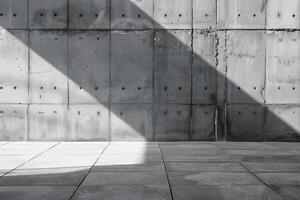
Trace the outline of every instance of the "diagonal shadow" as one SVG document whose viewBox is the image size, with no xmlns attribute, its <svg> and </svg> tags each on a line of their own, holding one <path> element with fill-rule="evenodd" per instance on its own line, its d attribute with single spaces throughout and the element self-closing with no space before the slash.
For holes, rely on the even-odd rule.
<svg viewBox="0 0 300 200">
<path fill-rule="evenodd" d="M 112 1 L 112 10 L 116 15 L 110 14 L 108 1 L 77 1 L 72 5 L 61 4 L 56 8 L 54 4 L 47 7 L 35 2 L 42 7 L 28 13 L 33 17 L 32 30 L 6 30 L 30 49 L 30 101 L 35 109 L 29 110 L 33 124 L 29 125 L 29 140 L 194 140 L 224 140 L 257 141 L 269 140 L 280 141 L 299 141 L 299 130 L 289 124 L 271 111 L 270 107 L 265 105 L 262 93 L 265 85 L 259 79 L 261 69 L 257 69 L 255 84 L 249 89 L 244 77 L 254 71 L 243 71 L 246 75 L 240 77 L 236 73 L 249 63 L 241 58 L 250 59 L 252 55 L 258 56 L 254 67 L 266 67 L 263 58 L 259 56 L 265 48 L 261 35 L 257 32 L 239 35 L 236 31 L 192 30 L 177 30 L 176 26 L 182 25 L 175 20 L 167 27 L 161 25 L 171 19 L 161 11 L 159 19 L 155 20 L 152 14 L 153 8 L 149 10 L 141 8 L 128 1 Z M 96 199 L 107 194 L 112 198 L 121 199 L 118 195 L 127 194 L 129 190 L 139 199 L 143 198 L 146 190 L 151 198 L 154 191 L 164 194 L 159 188 L 131 185 L 121 186 L 98 186 L 86 187 L 87 191 L 75 192 L 86 178 L 88 166 L 80 165 L 73 169 L 46 166 L 16 171 L 0 179 L 6 193 L 3 198 L 8 199 L 14 196 L 23 197 L 22 185 L 52 185 L 49 192 L 41 187 L 34 188 L 47 196 L 57 194 L 66 199 L 75 194 L 74 198 Z M 157 154 L 152 152 L 151 143 L 141 148 L 142 159 L 129 163 L 127 155 L 121 157 L 108 155 L 117 162 L 98 167 L 98 171 L 143 170 L 148 167 L 152 170 L 163 164 L 161 158 L 157 159 Z M 170 158 L 178 156 L 194 161 L 200 158 L 208 162 L 231 162 L 225 155 L 220 155 L 212 150 L 199 149 L 190 155 L 189 148 L 169 149 Z M 19 79 L 2 74 L 0 83 L 9 82 L 12 86 Z M 65 113 L 62 103 L 68 106 L 69 115 L 58 117 L 52 112 Z M 107 134 L 106 120 L 110 110 L 111 134 Z M 11 192 L 9 187 L 19 185 L 18 192 Z M 88 157 L 77 152 L 74 159 Z M 59 16 L 68 10 L 70 18 Z M 250 50 L 238 47 L 255 45 Z M 222 198 L 222 191 L 215 190 L 214 192 Z M 44 30 L 53 25 L 58 27 L 53 30 Z M 54 155 L 60 161 L 61 151 Z M 68 123 L 66 118 L 71 118 L 71 125 L 63 126 Z M 286 106 L 292 113 L 294 108 Z M 49 17 L 56 13 L 58 18 Z M 285 162 L 286 156 L 279 155 Z M 52 128 L 59 124 L 62 128 Z M 70 29 L 66 29 L 66 20 Z M 64 159 L 72 157 L 68 154 Z M 253 159 L 250 155 L 245 158 Z M 11 133 L 8 127 L 6 132 Z M 114 30 L 107 29 L 111 26 Z"/>
<path fill-rule="evenodd" d="M 29 5 L 29 21 L 30 31 L 7 29 L 10 33 L 30 48 L 29 97 L 30 107 L 29 140 L 161 140 L 224 140 L 257 141 L 269 140 L 276 141 L 299 141 L 298 127 L 288 124 L 285 118 L 277 115 L 284 111 L 296 113 L 289 105 L 281 107 L 266 105 L 264 100 L 265 78 L 265 46 L 263 33 L 258 31 L 237 32 L 239 31 L 190 30 L 186 27 L 188 15 L 174 14 L 170 9 L 168 16 L 163 9 L 157 11 L 155 21 L 153 15 L 153 4 L 148 2 L 112 1 L 92 1 L 88 2 L 70 1 L 68 5 L 62 1 L 47 8 L 41 3 Z M 253 75 L 253 84 L 249 90 L 249 82 L 243 79 L 249 74 Z M 105 131 L 108 127 L 108 110 L 110 110 L 110 135 Z M 68 104 L 69 109 L 68 114 L 64 107 L 57 104 Z M 6 75 L 2 75 L 1 80 L 9 79 Z M 252 66 L 244 69 L 249 63 L 253 62 Z M 92 132 L 92 136 L 86 136 L 86 132 Z M 64 15 L 67 10 L 69 14 L 69 18 Z M 56 30 L 46 30 L 52 26 Z M 50 108 L 45 104 L 55 104 Z M 61 114 L 58 118 L 53 112 Z M 60 127 L 55 129 L 57 122 Z M 176 20 L 170 18 L 176 15 Z M 243 47 L 250 46 L 248 50 Z M 91 128 L 86 127 L 87 122 Z M 113 30 L 109 31 L 109 25 Z"/>
</svg>

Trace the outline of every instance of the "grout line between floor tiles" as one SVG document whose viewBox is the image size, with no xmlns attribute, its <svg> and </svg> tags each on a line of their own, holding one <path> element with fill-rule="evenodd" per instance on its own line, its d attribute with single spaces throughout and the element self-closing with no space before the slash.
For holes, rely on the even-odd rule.
<svg viewBox="0 0 300 200">
<path fill-rule="evenodd" d="M 10 170 L 3 174 L 0 178 L 17 169 L 31 161 L 36 158 L 48 151 L 61 143 L 62 142 L 59 142 L 55 144 L 45 150 L 40 153 L 36 155 L 30 159 L 26 161 L 14 168 Z"/>
<path fill-rule="evenodd" d="M 253 172 L 247 168 L 244 164 L 241 163 L 243 162 L 237 162 L 243 167 L 251 174 L 259 180 L 266 186 L 269 188 L 275 193 L 279 196 L 284 200 L 288 200 L 285 198 L 276 191 L 275 188 L 274 188 L 270 185 L 268 184 L 264 181 L 258 176 Z"/>
<path fill-rule="evenodd" d="M 173 196 L 172 190 L 169 178 L 168 172 L 164 158 L 164 156 L 161 150 L 160 146 L 159 144 L 159 148 L 160 150 L 163 163 L 165 172 L 166 174 L 167 180 L 169 187 L 169 189 L 171 197 L 172 200 L 174 199 Z"/>
<path fill-rule="evenodd" d="M 91 171 L 101 156 L 102 154 L 103 156 L 103 154 L 109 146 L 111 142 L 110 141 L 107 145 L 102 151 L 98 157 L 87 172 L 81 181 L 78 185 L 74 192 L 73 193 L 70 197 L 69 200 L 72 200 L 75 195 L 86 178 L 87 176 Z"/>
</svg>

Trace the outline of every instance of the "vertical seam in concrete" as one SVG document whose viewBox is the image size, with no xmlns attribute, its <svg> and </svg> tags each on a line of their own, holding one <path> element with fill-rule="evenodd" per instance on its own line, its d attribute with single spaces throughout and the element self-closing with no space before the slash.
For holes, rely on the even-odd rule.
<svg viewBox="0 0 300 200">
<path fill-rule="evenodd" d="M 70 76 L 69 71 L 70 71 L 69 67 L 70 69 L 70 64 L 69 47 L 69 32 L 70 34 L 69 27 L 69 0 L 67 0 L 67 29 L 66 33 L 67 45 L 67 78 L 68 76 L 67 85 L 67 111 L 69 110 L 70 98 L 70 91 L 69 86 L 70 78 L 69 78 Z"/>
<path fill-rule="evenodd" d="M 152 115 L 151 113 L 152 122 L 151 127 L 152 125 L 152 138 L 153 142 L 155 139 L 155 135 L 154 126 L 155 128 L 154 119 L 154 100 L 155 102 L 154 98 L 155 98 L 154 92 L 155 88 L 154 84 L 155 78 L 154 79 L 155 75 L 154 69 L 155 71 L 155 66 L 154 62 L 155 62 L 154 58 L 155 50 L 155 32 L 156 31 L 152 30 L 152 100 L 151 107 Z M 154 5 L 154 0 L 153 3 Z"/>
<path fill-rule="evenodd" d="M 112 3 L 113 2 L 109 1 L 109 87 L 108 104 L 108 141 L 111 141 L 112 139 L 111 134 L 112 136 L 111 125 L 111 116 L 112 98 L 111 96 L 112 90 L 111 71 L 111 70 L 112 50 L 112 31 L 111 27 L 112 11 Z"/>
<path fill-rule="evenodd" d="M 192 139 L 191 133 L 192 134 L 191 130 L 192 126 L 193 108 L 193 71 L 194 53 L 194 44 L 193 46 L 194 38 L 194 28 L 193 23 L 194 25 L 193 18 L 193 0 L 191 0 L 191 34 L 191 42 L 190 46 L 191 50 L 190 73 L 190 107 L 189 124 L 189 141 L 193 140 Z"/>
<path fill-rule="evenodd" d="M 219 58 L 218 60 L 219 52 L 219 38 L 218 31 L 213 31 L 214 33 L 214 56 L 215 70 L 214 68 L 215 76 L 214 74 L 216 87 L 215 89 L 216 93 L 216 101 L 214 102 L 213 103 L 215 107 L 214 108 L 214 127 L 215 141 L 218 141 L 219 120 L 218 119 L 219 114 L 218 110 L 219 102 L 219 93 L 218 89 L 219 85 L 218 83 L 219 75 L 220 72 L 218 72 Z"/>
<path fill-rule="evenodd" d="M 218 125 L 219 127 L 218 120 L 218 100 L 219 96 L 218 91 L 218 75 L 219 77 L 218 68 L 218 64 L 219 62 L 217 57 L 218 55 L 218 50 L 219 40 L 217 44 L 215 42 L 214 46 L 215 64 L 216 64 L 215 69 L 216 76 L 215 74 L 216 81 L 215 79 L 216 87 L 216 98 L 214 115 L 214 125 L 215 141 L 218 141 Z M 214 28 L 215 40 L 219 38 L 216 37 L 218 37 L 217 24 L 217 0 L 214 1 L 216 5 L 215 6 L 216 15 L 215 16 L 215 26 Z"/>
<path fill-rule="evenodd" d="M 28 141 L 29 135 L 29 114 L 30 96 L 30 37 L 29 20 L 29 0 L 27 0 L 27 35 L 27 70 L 28 70 L 27 75 L 27 104 L 25 115 L 25 136 L 24 140 L 27 141 Z"/>
<path fill-rule="evenodd" d="M 227 73 L 228 69 L 227 62 L 227 32 L 225 29 L 224 36 L 224 54 L 225 58 L 224 56 L 225 71 L 224 73 L 225 79 L 224 98 L 224 138 L 226 142 L 227 140 L 227 136 L 228 132 L 227 127 L 227 90 L 228 82 Z"/>
<path fill-rule="evenodd" d="M 267 73 L 267 37 L 266 33 L 268 32 L 264 31 L 263 30 L 264 36 L 263 35 L 264 39 L 265 44 L 264 46 L 265 50 L 264 48 L 265 54 L 265 72 L 264 72 L 265 74 L 263 86 L 263 93 L 262 91 L 263 97 L 263 101 L 264 99 L 263 106 L 263 128 L 262 126 L 263 130 L 263 141 L 266 141 L 266 135 L 265 131 L 266 121 L 267 112 L 266 101 L 266 89 Z M 265 11 L 265 21 L 266 19 L 266 9 Z M 266 25 L 266 22 L 265 23 Z"/>
<path fill-rule="evenodd" d="M 275 193 L 283 199 L 286 200 L 286 199 L 277 192 L 272 186 L 273 185 L 270 185 L 265 182 L 258 176 L 253 172 L 249 170 L 246 166 L 241 163 L 243 162 L 238 162 L 240 165 L 248 171 L 248 173 L 252 174 L 252 175 L 262 182 L 265 186 L 269 188 Z"/>
<path fill-rule="evenodd" d="M 70 90 L 69 86 L 70 80 L 70 61 L 69 44 L 69 37 L 70 33 L 69 28 L 69 0 L 67 0 L 67 29 L 65 35 L 66 33 L 67 51 L 67 105 L 66 114 L 67 116 L 65 118 L 68 124 L 68 118 L 70 107 Z M 69 138 L 70 130 L 71 129 L 67 127 L 66 130 L 66 138 Z"/>
<path fill-rule="evenodd" d="M 160 143 L 159 145 L 159 149 L 161 154 L 164 167 L 164 168 L 166 175 L 168 184 L 171 197 L 172 200 L 175 199 L 173 197 L 172 188 L 170 182 L 168 173 L 167 168 L 165 162 L 165 160 L 163 154 L 161 150 Z"/>
<path fill-rule="evenodd" d="M 156 20 L 154 19 L 155 15 L 154 11 L 155 9 L 155 0 L 153 0 L 152 3 L 152 38 L 153 43 L 152 44 L 152 70 L 153 68 L 152 75 L 152 103 L 151 107 L 152 111 L 152 140 L 155 141 L 155 122 L 154 123 L 155 117 L 154 118 L 155 113 L 155 105 L 156 101 L 155 92 L 155 37 L 156 29 L 154 28 L 156 25 Z"/>
<path fill-rule="evenodd" d="M 69 200 L 72 200 L 75 195 L 86 178 L 89 173 L 90 173 L 92 169 L 95 165 L 103 153 L 104 153 L 111 143 L 112 142 L 108 142 L 108 143 L 101 153 L 92 165 L 81 181 L 76 188 L 73 193 L 70 197 Z"/>
</svg>

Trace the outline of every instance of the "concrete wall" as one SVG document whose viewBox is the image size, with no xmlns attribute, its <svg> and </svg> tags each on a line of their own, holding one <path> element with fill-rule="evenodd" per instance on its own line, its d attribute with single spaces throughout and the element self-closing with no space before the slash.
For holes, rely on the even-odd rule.
<svg viewBox="0 0 300 200">
<path fill-rule="evenodd" d="M 300 0 L 294 0 L 0 0 L 0 140 L 7 140 L 196 140 L 283 141 L 300 141 Z"/>
</svg>

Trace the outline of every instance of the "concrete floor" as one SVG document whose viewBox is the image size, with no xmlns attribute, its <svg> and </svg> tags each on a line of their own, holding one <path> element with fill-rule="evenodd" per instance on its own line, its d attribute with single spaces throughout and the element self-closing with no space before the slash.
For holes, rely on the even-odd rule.
<svg viewBox="0 0 300 200">
<path fill-rule="evenodd" d="M 280 199 L 293 200 L 300 199 L 300 143 L 226 143 L 192 142 L 162 142 L 158 143 L 128 142 L 61 142 L 0 142 L 0 200 L 63 200 L 67 199 L 110 200 L 172 199 L 179 200 L 217 200 L 224 199 L 233 200 L 249 199 L 275 200 Z"/>
</svg>

